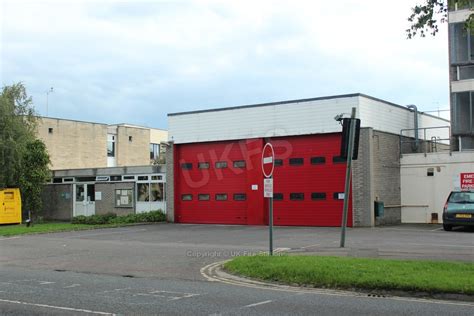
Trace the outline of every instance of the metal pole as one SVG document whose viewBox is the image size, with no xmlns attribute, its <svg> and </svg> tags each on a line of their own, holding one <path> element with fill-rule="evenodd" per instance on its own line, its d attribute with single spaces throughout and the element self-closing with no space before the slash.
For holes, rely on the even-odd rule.
<svg viewBox="0 0 474 316">
<path fill-rule="evenodd" d="M 269 198 L 269 255 L 272 256 L 273 256 L 273 197 Z M 273 180 L 273 177 L 268 178 Z"/>
<path fill-rule="evenodd" d="M 349 133 L 349 139 L 347 157 L 346 176 L 345 181 L 344 200 L 343 211 L 343 215 L 341 227 L 341 236 L 340 247 L 344 249 L 345 243 L 345 237 L 347 221 L 349 200 L 351 175 L 351 170 L 353 151 L 355 135 L 356 119 L 355 121 L 356 112 L 356 108 L 353 106 L 351 116 L 351 121 Z"/>
<path fill-rule="evenodd" d="M 47 96 L 46 101 L 46 116 L 48 116 L 48 101 L 49 91 L 46 92 L 46 98 Z"/>
</svg>

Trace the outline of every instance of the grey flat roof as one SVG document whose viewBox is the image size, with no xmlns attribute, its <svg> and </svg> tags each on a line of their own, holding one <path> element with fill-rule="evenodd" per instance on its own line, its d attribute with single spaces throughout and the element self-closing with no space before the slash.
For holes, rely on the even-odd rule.
<svg viewBox="0 0 474 316">
<path fill-rule="evenodd" d="M 349 94 L 346 94 L 320 97 L 301 99 L 290 100 L 274 102 L 256 104 L 235 106 L 226 107 L 200 110 L 170 113 L 166 115 L 173 116 L 193 114 L 222 111 L 250 108 L 258 107 L 271 106 L 275 105 L 297 103 L 315 101 L 335 99 L 344 98 L 359 97 L 363 97 L 390 105 L 410 111 L 407 107 L 400 105 L 381 99 L 374 97 L 361 93 L 353 93 Z M 425 115 L 433 117 L 449 122 L 449 120 L 419 111 L 419 113 Z"/>
</svg>

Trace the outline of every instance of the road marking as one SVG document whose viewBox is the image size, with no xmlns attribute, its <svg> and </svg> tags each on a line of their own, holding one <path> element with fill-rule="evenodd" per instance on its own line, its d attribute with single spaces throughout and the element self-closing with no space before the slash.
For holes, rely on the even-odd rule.
<svg viewBox="0 0 474 316">
<path fill-rule="evenodd" d="M 79 309 L 67 307 L 49 305 L 45 304 L 38 304 L 19 301 L 0 299 L 0 302 L 10 303 L 15 304 L 26 305 L 31 306 L 48 308 L 55 309 L 70 311 L 77 312 L 87 313 L 101 315 L 115 315 L 117 314 L 104 312 L 89 310 L 83 309 Z"/>
<path fill-rule="evenodd" d="M 39 281 L 39 285 L 55 284 L 54 283 L 56 282 L 43 281 Z"/>
<path fill-rule="evenodd" d="M 248 308 L 257 306 L 267 304 L 272 302 L 272 300 L 266 300 L 268 301 L 264 301 L 256 303 L 243 306 L 242 308 Z"/>
<path fill-rule="evenodd" d="M 62 287 L 65 288 L 72 288 L 80 286 L 80 284 L 73 284 L 68 286 Z"/>
<path fill-rule="evenodd" d="M 441 228 L 437 228 L 429 231 L 438 231 L 443 230 L 442 226 Z"/>
<path fill-rule="evenodd" d="M 313 245 L 303 246 L 305 247 L 300 247 L 300 249 L 304 249 L 313 247 L 321 245 L 319 244 L 311 244 Z"/>
<path fill-rule="evenodd" d="M 167 299 L 168 301 L 172 301 L 198 296 L 201 294 L 191 293 L 177 292 L 169 291 L 155 290 L 157 291 L 153 291 L 146 293 L 137 293 L 132 296 L 148 296 L 159 297 Z"/>
<path fill-rule="evenodd" d="M 466 245 L 459 245 L 441 244 L 431 244 L 413 243 L 402 243 L 405 245 L 409 245 L 426 246 L 444 247 L 449 247 L 466 248 L 474 248 L 474 246 Z"/>
</svg>

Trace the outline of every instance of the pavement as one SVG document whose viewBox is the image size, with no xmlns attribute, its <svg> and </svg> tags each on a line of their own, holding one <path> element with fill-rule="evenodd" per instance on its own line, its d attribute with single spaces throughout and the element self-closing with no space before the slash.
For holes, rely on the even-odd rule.
<svg viewBox="0 0 474 316">
<path fill-rule="evenodd" d="M 352 314 L 377 315 L 388 313 L 395 315 L 418 314 L 473 315 L 474 303 L 470 302 L 429 300 L 413 298 L 371 296 L 361 293 L 322 291 L 311 292 L 251 287 L 211 280 L 201 273 L 203 268 L 217 262 L 239 255 L 249 255 L 268 250 L 268 227 L 259 226 L 191 225 L 164 223 L 118 228 L 0 238 L 0 314 L 17 315 L 140 315 L 157 314 L 175 315 L 190 314 L 199 315 L 300 314 L 347 315 Z M 346 248 L 339 248 L 340 229 L 334 228 L 298 227 L 276 227 L 274 231 L 274 247 L 281 251 L 311 254 L 392 258 L 451 260 L 474 262 L 474 232 L 467 230 L 443 231 L 439 225 L 401 225 L 391 227 L 347 229 Z"/>
</svg>

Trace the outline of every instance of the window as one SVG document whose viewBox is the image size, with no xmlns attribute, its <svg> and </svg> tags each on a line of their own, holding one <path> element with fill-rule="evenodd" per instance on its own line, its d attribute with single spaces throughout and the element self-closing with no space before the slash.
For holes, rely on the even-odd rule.
<svg viewBox="0 0 474 316">
<path fill-rule="evenodd" d="M 109 134 L 107 137 L 107 156 L 110 157 L 115 157 L 115 136 Z"/>
<path fill-rule="evenodd" d="M 137 201 L 142 202 L 149 202 L 149 184 L 147 183 L 138 183 L 137 186 L 137 193 L 138 191 L 137 197 L 138 195 Z"/>
<path fill-rule="evenodd" d="M 134 137 L 130 136 L 128 138 L 130 143 L 131 141 L 132 143 L 133 138 Z"/>
<path fill-rule="evenodd" d="M 322 192 L 315 192 L 311 193 L 311 196 L 312 200 L 325 200 L 326 198 L 326 193 Z"/>
<path fill-rule="evenodd" d="M 236 168 L 245 168 L 246 166 L 246 162 L 244 160 L 240 160 L 238 161 L 234 161 L 233 163 L 233 167 Z"/>
<path fill-rule="evenodd" d="M 274 164 L 274 166 L 283 166 L 283 160 L 281 159 L 275 159 Z"/>
<path fill-rule="evenodd" d="M 53 133 L 53 128 L 48 128 L 48 133 L 51 134 Z"/>
<path fill-rule="evenodd" d="M 138 181 L 148 181 L 148 176 L 139 176 L 137 177 Z"/>
<path fill-rule="evenodd" d="M 126 180 L 130 180 L 134 181 L 135 180 L 135 176 L 127 175 L 123 176 L 123 178 L 124 182 Z"/>
<path fill-rule="evenodd" d="M 110 176 L 110 181 L 122 181 L 122 176 Z"/>
<path fill-rule="evenodd" d="M 215 197 L 216 201 L 226 201 L 227 199 L 227 194 L 216 194 Z"/>
<path fill-rule="evenodd" d="M 469 134 L 473 132 L 474 128 L 471 121 L 471 114 L 473 110 L 473 97 L 472 93 L 468 92 L 461 92 L 459 93 L 453 93 L 453 100 L 452 100 L 454 104 L 453 109 L 453 118 L 452 129 L 454 135 L 465 134 Z"/>
<path fill-rule="evenodd" d="M 333 195 L 333 199 L 336 200 L 344 200 L 344 194 L 345 196 L 344 192 L 334 192 Z"/>
<path fill-rule="evenodd" d="M 210 199 L 210 195 L 208 194 L 198 194 L 198 200 L 201 201 L 209 201 Z"/>
<path fill-rule="evenodd" d="M 151 194 L 151 201 L 154 202 L 159 202 L 163 201 L 164 185 L 163 183 L 152 183 L 150 184 Z"/>
<path fill-rule="evenodd" d="M 449 25 L 450 31 L 450 46 L 451 50 L 450 57 L 452 63 L 458 63 L 467 62 L 473 59 L 472 54 L 474 53 L 473 49 L 474 41 L 470 32 L 465 29 L 464 23 L 453 23 Z"/>
<path fill-rule="evenodd" d="M 202 162 L 198 163 L 198 169 L 209 169 L 210 165 L 209 162 Z"/>
<path fill-rule="evenodd" d="M 289 164 L 295 166 L 299 165 L 303 165 L 304 163 L 304 158 L 290 158 L 289 160 Z"/>
<path fill-rule="evenodd" d="M 220 161 L 215 163 L 215 167 L 218 169 L 227 168 L 227 162 L 223 161 Z"/>
<path fill-rule="evenodd" d="M 346 163 L 347 161 L 348 160 L 340 156 L 333 156 L 332 160 L 334 164 L 335 163 Z"/>
<path fill-rule="evenodd" d="M 193 169 L 192 168 L 192 163 L 182 163 L 181 166 L 182 169 L 187 170 Z"/>
<path fill-rule="evenodd" d="M 74 182 L 74 178 L 64 178 L 62 179 L 63 183 L 67 183 Z"/>
<path fill-rule="evenodd" d="M 151 180 L 162 180 L 162 176 L 160 175 L 152 175 L 151 178 Z"/>
<path fill-rule="evenodd" d="M 273 193 L 273 200 L 275 201 L 279 201 L 283 200 L 283 194 L 281 193 Z"/>
<path fill-rule="evenodd" d="M 192 199 L 192 194 L 184 194 L 181 196 L 182 200 L 183 201 L 191 201 Z"/>
<path fill-rule="evenodd" d="M 76 202 L 80 202 L 84 201 L 85 192 L 84 191 L 84 185 L 77 185 L 76 188 Z"/>
<path fill-rule="evenodd" d="M 290 200 L 304 200 L 304 193 L 290 193 Z"/>
<path fill-rule="evenodd" d="M 428 168 L 427 171 L 427 176 L 434 176 L 434 168 Z"/>
<path fill-rule="evenodd" d="M 157 160 L 159 158 L 160 152 L 160 144 L 150 143 L 150 159 L 153 160 Z"/>
<path fill-rule="evenodd" d="M 325 164 L 325 157 L 311 157 L 311 163 L 312 165 L 319 164 Z"/>
<path fill-rule="evenodd" d="M 246 194 L 242 193 L 237 193 L 233 195 L 234 200 L 237 201 L 245 201 L 246 199 Z"/>
</svg>

